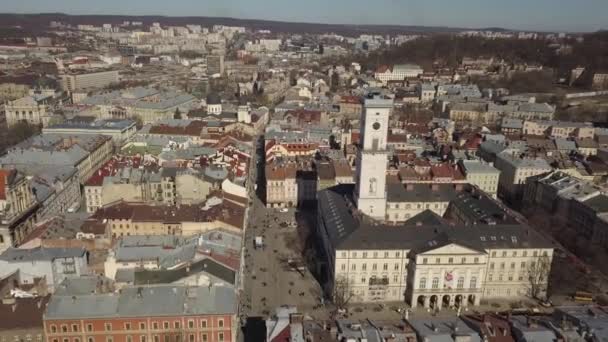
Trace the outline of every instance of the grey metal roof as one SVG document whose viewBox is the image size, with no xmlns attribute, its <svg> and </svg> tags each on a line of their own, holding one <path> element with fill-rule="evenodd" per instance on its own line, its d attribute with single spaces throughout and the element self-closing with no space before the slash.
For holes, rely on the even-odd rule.
<svg viewBox="0 0 608 342">
<path fill-rule="evenodd" d="M 450 318 L 436 318 L 414 319 L 408 320 L 408 321 L 421 340 L 432 342 L 452 342 L 456 340 L 454 337 L 467 336 L 467 341 L 474 342 L 480 342 L 481 340 L 480 336 L 463 321 L 457 317 Z"/>
<path fill-rule="evenodd" d="M 392 185 L 387 187 L 387 202 L 442 202 L 449 201 L 455 198 L 456 194 L 453 184 L 434 184 L 435 189 L 434 191 L 432 186 L 428 184 L 408 184 L 411 188 L 409 191 L 403 184 L 390 184 Z"/>
<path fill-rule="evenodd" d="M 0 259 L 9 262 L 16 262 L 51 261 L 60 258 L 83 257 L 87 251 L 83 248 L 55 248 L 37 247 L 39 248 L 27 249 L 8 248 L 0 255 Z"/>
<path fill-rule="evenodd" d="M 104 290 L 103 287 L 111 284 L 112 280 L 108 278 L 102 276 L 96 275 L 84 275 L 79 277 L 73 278 L 66 278 L 56 287 L 54 295 L 64 295 L 68 296 L 75 295 L 82 295 L 96 293 L 96 291 Z"/>
<path fill-rule="evenodd" d="M 209 314 L 234 314 L 236 310 L 236 296 L 234 291 L 231 287 L 216 286 L 194 287 L 163 285 L 156 286 L 134 287 L 123 288 L 120 293 L 89 295 L 61 296 L 53 296 L 47 307 L 45 319 L 70 319 L 93 318 L 133 317 L 164 316 L 200 315 Z"/>
<path fill-rule="evenodd" d="M 356 209 L 348 193 L 352 194 L 353 187 L 348 185 L 340 185 L 323 190 L 318 193 L 320 216 L 323 221 L 327 236 L 335 249 L 398 249 L 407 250 L 411 249 L 422 250 L 426 248 L 436 246 L 440 243 L 455 243 L 479 250 L 483 250 L 495 248 L 551 248 L 552 244 L 536 232 L 525 225 L 517 224 L 506 224 L 488 225 L 484 224 L 451 226 L 445 224 L 420 226 L 409 224 L 398 226 L 391 226 L 365 218 L 360 218 L 352 215 Z"/>
</svg>

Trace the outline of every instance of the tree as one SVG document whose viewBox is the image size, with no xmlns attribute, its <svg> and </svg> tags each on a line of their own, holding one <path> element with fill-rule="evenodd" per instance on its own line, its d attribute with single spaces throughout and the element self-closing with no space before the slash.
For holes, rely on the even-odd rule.
<svg viewBox="0 0 608 342">
<path fill-rule="evenodd" d="M 183 118 L 182 117 L 182 116 L 180 111 L 179 108 L 175 108 L 177 109 L 175 110 L 173 118 L 178 120 Z"/>
<path fill-rule="evenodd" d="M 17 144 L 27 139 L 36 134 L 40 133 L 40 129 L 36 126 L 32 125 L 25 121 L 19 121 L 9 129 L 8 137 L 8 141 L 9 141 L 11 145 Z"/>
<path fill-rule="evenodd" d="M 528 293 L 531 298 L 538 299 L 545 299 L 540 297 L 545 293 L 547 288 L 548 284 L 551 267 L 551 260 L 548 255 L 544 254 L 527 264 L 526 274 L 528 278 Z"/>
<path fill-rule="evenodd" d="M 133 115 L 131 118 L 131 120 L 135 121 L 136 125 L 136 127 L 138 130 L 142 128 L 143 126 L 143 121 L 141 117 L 137 115 Z"/>
<path fill-rule="evenodd" d="M 354 293 L 351 287 L 350 281 L 344 276 L 338 276 L 334 284 L 332 296 L 333 302 L 337 309 L 345 309 L 354 296 Z"/>
<path fill-rule="evenodd" d="M 291 69 L 289 74 L 290 86 L 294 86 L 297 84 L 297 80 L 298 74 L 296 70 L 295 69 Z"/>
<path fill-rule="evenodd" d="M 334 69 L 331 75 L 330 86 L 331 91 L 335 93 L 338 89 L 340 81 L 340 79 L 338 74 Z"/>
</svg>

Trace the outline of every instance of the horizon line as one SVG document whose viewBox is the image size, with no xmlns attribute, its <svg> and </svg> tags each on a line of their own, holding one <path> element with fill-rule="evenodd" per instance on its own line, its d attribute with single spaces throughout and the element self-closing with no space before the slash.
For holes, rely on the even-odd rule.
<svg viewBox="0 0 608 342">
<path fill-rule="evenodd" d="M 292 24 L 321 25 L 349 26 L 354 27 L 388 27 L 405 28 L 412 27 L 459 30 L 464 31 L 470 30 L 472 31 L 501 30 L 511 32 L 553 33 L 562 33 L 579 34 L 600 32 L 606 29 L 600 29 L 593 31 L 579 31 L 557 30 L 519 30 L 503 27 L 488 27 L 472 28 L 452 26 L 428 25 L 389 24 L 359 24 L 337 23 L 302 21 L 289 21 L 277 19 L 263 19 L 236 17 L 214 16 L 188 15 L 145 14 L 98 14 L 77 13 L 55 12 L 0 12 L 0 15 L 53 15 L 78 16 L 104 16 L 127 17 L 150 17 L 173 18 L 195 18 L 222 19 L 250 21 L 257 21 L 273 23 Z"/>
</svg>

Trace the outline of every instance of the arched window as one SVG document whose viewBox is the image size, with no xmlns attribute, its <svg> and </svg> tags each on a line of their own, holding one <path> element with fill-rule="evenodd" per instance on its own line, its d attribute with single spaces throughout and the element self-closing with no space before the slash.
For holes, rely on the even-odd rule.
<svg viewBox="0 0 608 342">
<path fill-rule="evenodd" d="M 426 287 L 426 278 L 421 278 L 420 281 L 419 288 L 421 289 L 425 289 Z"/>
<path fill-rule="evenodd" d="M 457 283 L 457 288 L 463 288 L 464 286 L 464 277 L 459 277 Z"/>
<path fill-rule="evenodd" d="M 433 277 L 432 283 L 432 287 L 433 289 L 437 289 L 439 286 L 439 278 L 435 277 L 434 279 Z"/>
<path fill-rule="evenodd" d="M 473 289 L 477 287 L 477 279 L 474 275 L 472 278 L 471 276 L 470 283 L 470 288 Z"/>
</svg>

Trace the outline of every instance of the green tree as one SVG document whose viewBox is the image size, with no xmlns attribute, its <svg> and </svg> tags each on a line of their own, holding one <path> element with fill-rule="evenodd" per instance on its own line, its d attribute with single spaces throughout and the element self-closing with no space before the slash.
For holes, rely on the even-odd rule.
<svg viewBox="0 0 608 342">
<path fill-rule="evenodd" d="M 19 121 L 9 129 L 8 135 L 8 139 L 9 145 L 14 145 L 19 143 L 31 137 L 32 136 L 40 133 L 40 129 L 38 126 L 29 124 L 25 121 Z"/>
</svg>

